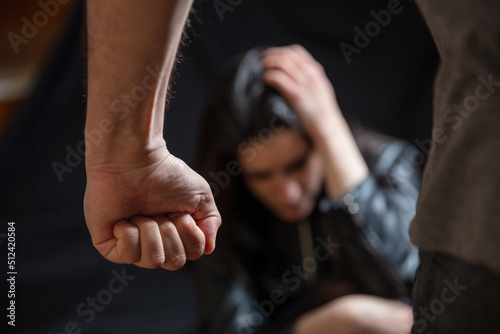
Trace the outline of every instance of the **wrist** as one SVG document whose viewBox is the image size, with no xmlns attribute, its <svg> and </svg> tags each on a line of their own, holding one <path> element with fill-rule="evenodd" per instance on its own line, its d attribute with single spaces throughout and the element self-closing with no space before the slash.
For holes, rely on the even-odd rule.
<svg viewBox="0 0 500 334">
<path fill-rule="evenodd" d="M 315 147 L 321 152 L 330 152 L 335 151 L 339 148 L 351 143 L 353 140 L 351 131 L 347 123 L 343 117 L 339 118 L 329 114 L 322 122 L 318 122 L 315 127 L 309 130 L 308 133 Z"/>
<path fill-rule="evenodd" d="M 100 103 L 89 97 L 86 125 L 84 130 L 86 147 L 86 156 L 91 158 L 96 155 L 133 154 L 154 151 L 166 145 L 163 136 L 163 123 L 164 103 L 154 102 L 153 93 L 141 103 L 131 106 L 121 105 L 117 108 L 115 101 L 108 103 L 101 101 Z"/>
<path fill-rule="evenodd" d="M 124 138 L 117 136 L 102 142 L 100 145 L 94 145 L 86 134 L 86 149 L 85 160 L 87 173 L 95 171 L 109 171 L 124 170 L 136 168 L 143 166 L 149 165 L 163 159 L 170 154 L 167 148 L 166 143 L 163 137 L 155 138 L 145 142 L 143 139 L 129 138 Z"/>
<path fill-rule="evenodd" d="M 321 127 L 312 138 L 313 144 L 318 153 L 322 157 L 325 170 L 325 175 L 326 193 L 329 198 L 334 199 L 348 191 L 361 182 L 369 173 L 368 168 L 346 121 L 342 118 L 334 122 L 325 122 L 325 126 Z"/>
<path fill-rule="evenodd" d="M 350 129 L 337 103 L 326 104 L 328 105 L 321 112 L 315 113 L 315 117 L 310 119 L 309 124 L 304 124 L 307 132 L 313 141 L 320 145 L 334 138 L 338 138 L 342 139 L 345 135 L 350 134 Z"/>
</svg>

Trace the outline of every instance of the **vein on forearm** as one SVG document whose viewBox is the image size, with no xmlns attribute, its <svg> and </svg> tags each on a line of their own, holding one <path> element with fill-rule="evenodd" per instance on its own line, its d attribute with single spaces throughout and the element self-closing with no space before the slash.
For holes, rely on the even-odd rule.
<svg viewBox="0 0 500 334">
<path fill-rule="evenodd" d="M 177 49 L 191 4 L 191 1 L 160 1 L 108 0 L 104 2 L 89 0 L 87 6 L 88 103 L 86 129 L 97 129 L 102 119 L 110 119 L 114 129 L 103 141 L 102 149 L 107 149 L 106 145 L 125 141 L 130 145 L 147 146 L 163 137 L 163 124 L 165 103 L 170 75 L 177 56 Z"/>
</svg>

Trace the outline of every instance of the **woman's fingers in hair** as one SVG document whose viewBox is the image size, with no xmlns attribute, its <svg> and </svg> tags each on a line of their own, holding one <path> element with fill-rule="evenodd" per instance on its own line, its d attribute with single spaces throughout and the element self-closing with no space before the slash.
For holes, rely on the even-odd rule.
<svg viewBox="0 0 500 334">
<path fill-rule="evenodd" d="M 283 71 L 275 69 L 268 69 L 263 72 L 263 81 L 268 85 L 272 87 L 282 94 L 284 98 L 288 101 L 293 104 L 296 99 L 300 98 L 300 89 L 301 85 L 291 78 L 292 77 Z"/>
<path fill-rule="evenodd" d="M 263 81 L 283 95 L 291 107 L 299 117 L 306 129 L 312 133 L 316 131 L 318 126 L 322 126 L 322 123 L 326 116 L 330 116 L 335 113 L 338 108 L 333 88 L 322 67 L 302 46 L 296 45 L 270 48 L 264 51 L 262 58 L 263 74 Z"/>
<path fill-rule="evenodd" d="M 310 64 L 319 64 L 314 58 L 303 46 L 298 44 L 293 44 L 295 45 L 290 45 L 289 47 L 295 56 L 296 57 Z"/>
<path fill-rule="evenodd" d="M 303 68 L 300 59 L 294 59 L 297 57 L 292 57 L 292 53 L 290 51 L 278 50 L 274 52 L 264 53 L 262 59 L 262 64 L 264 73 L 271 70 L 276 71 L 280 71 L 290 77 L 290 79 L 298 83 L 302 82 Z"/>
<path fill-rule="evenodd" d="M 290 74 L 295 73 L 306 73 L 312 69 L 323 68 L 305 48 L 297 44 L 281 47 L 273 47 L 264 51 L 262 59 L 263 67 L 265 68 L 273 68 L 285 70 L 289 70 Z"/>
<path fill-rule="evenodd" d="M 275 71 L 280 71 L 289 76 L 291 80 L 297 84 L 302 86 L 314 84 L 324 73 L 323 67 L 300 45 L 292 45 L 292 46 L 268 48 L 263 54 L 262 59 L 262 63 L 265 82 L 271 85 L 275 83 L 275 81 L 269 78 L 274 78 L 274 75 L 267 75 L 266 72 Z"/>
<path fill-rule="evenodd" d="M 278 47 L 271 47 L 265 50 L 263 54 L 265 56 L 281 56 L 290 58 L 299 63 L 306 61 L 311 61 L 315 62 L 315 61 L 311 54 L 302 46 L 298 44 L 293 44 L 293 45 Z"/>
</svg>

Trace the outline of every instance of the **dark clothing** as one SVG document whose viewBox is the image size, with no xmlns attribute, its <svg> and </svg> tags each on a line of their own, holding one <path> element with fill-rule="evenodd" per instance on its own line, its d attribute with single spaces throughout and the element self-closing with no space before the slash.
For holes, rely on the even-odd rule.
<svg viewBox="0 0 500 334">
<path fill-rule="evenodd" d="M 408 157 L 415 148 L 407 143 L 370 133 L 355 137 L 372 173 L 352 190 L 337 201 L 321 199 L 316 210 L 307 221 L 297 224 L 288 224 L 279 221 L 264 210 L 241 211 L 240 220 L 225 220 L 228 232 L 220 234 L 218 247 L 214 254 L 197 262 L 203 333 L 289 333 L 296 318 L 301 314 L 340 296 L 355 293 L 371 294 L 391 298 L 409 297 L 418 260 L 417 250 L 409 242 L 408 227 L 413 216 L 419 187 L 419 172 L 408 163 Z M 242 197 L 237 202 L 249 202 Z"/>
<path fill-rule="evenodd" d="M 435 83 L 434 126 L 431 150 L 423 179 L 423 185 L 417 207 L 417 213 L 411 228 L 412 241 L 421 249 L 449 254 L 473 263 L 486 266 L 500 274 L 500 224 L 496 221 L 500 215 L 498 200 L 500 196 L 500 34 L 500 1 L 435 0 L 429 1 L 425 0 L 418 3 L 434 37 L 442 58 L 442 63 Z"/>
<path fill-rule="evenodd" d="M 500 37 L 500 2 L 492 0 L 479 1 L 457 0 L 419 0 L 418 4 L 435 39 L 442 61 L 435 84 L 434 123 L 431 153 L 424 173 L 423 186 L 418 203 L 416 217 L 411 227 L 412 241 L 421 249 L 421 267 L 417 275 L 414 310 L 415 318 L 413 333 L 500 333 L 500 323 L 497 304 L 500 297 L 500 225 L 497 221 L 500 214 L 498 199 L 500 195 Z M 446 282 L 457 280 L 464 288 L 444 301 Z"/>
<path fill-rule="evenodd" d="M 498 301 L 500 297 L 500 275 L 482 266 L 469 263 L 455 257 L 441 253 L 435 252 L 420 251 L 421 264 L 418 270 L 415 286 L 414 307 L 414 324 L 412 334 L 422 333 L 427 334 L 436 333 L 471 334 L 469 333 L 494 334 L 500 333 L 500 322 L 498 318 Z"/>
</svg>

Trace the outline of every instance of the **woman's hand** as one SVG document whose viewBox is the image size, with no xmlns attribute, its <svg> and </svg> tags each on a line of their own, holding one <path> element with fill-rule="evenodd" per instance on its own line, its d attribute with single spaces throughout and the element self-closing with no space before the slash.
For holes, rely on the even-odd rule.
<svg viewBox="0 0 500 334">
<path fill-rule="evenodd" d="M 297 322 L 294 328 L 293 334 L 307 334 L 311 333 L 318 334 L 410 334 L 413 318 L 411 307 L 403 303 L 396 301 L 368 295 L 348 295 L 334 300 L 312 311 L 301 316 Z"/>
<path fill-rule="evenodd" d="M 262 57 L 263 73 L 263 79 L 265 83 L 274 88 L 283 95 L 290 107 L 299 117 L 307 133 L 313 138 L 321 129 L 331 131 L 335 128 L 346 126 L 345 121 L 340 111 L 333 88 L 324 71 L 323 67 L 300 45 L 290 45 L 292 46 L 270 48 L 265 51 Z"/>
<path fill-rule="evenodd" d="M 263 53 L 262 60 L 264 82 L 281 93 L 291 108 L 298 116 L 307 134 L 311 138 L 314 147 L 320 154 L 323 160 L 325 176 L 326 192 L 331 199 L 336 199 L 359 184 L 369 173 L 368 168 L 357 146 L 349 127 L 340 110 L 335 95 L 334 90 L 321 65 L 302 47 L 297 45 L 283 47 L 269 48 Z"/>
</svg>

